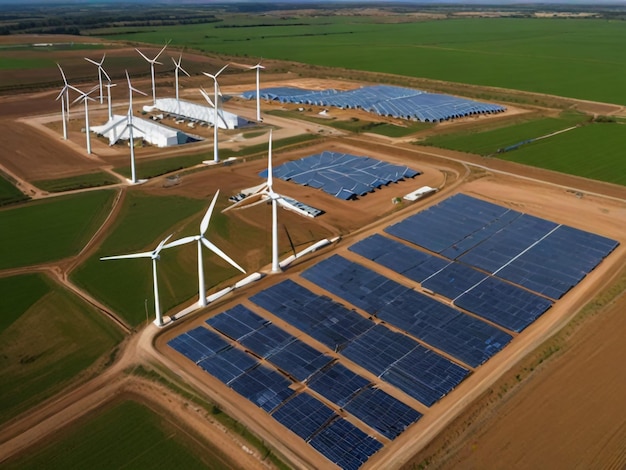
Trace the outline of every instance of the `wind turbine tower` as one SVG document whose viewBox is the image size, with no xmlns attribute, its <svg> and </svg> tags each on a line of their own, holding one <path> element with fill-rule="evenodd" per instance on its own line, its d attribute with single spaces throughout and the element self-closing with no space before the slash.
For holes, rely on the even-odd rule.
<svg viewBox="0 0 626 470">
<path fill-rule="evenodd" d="M 169 43 L 169 40 L 165 45 L 160 51 L 154 58 L 155 59 L 150 59 L 137 49 L 136 50 L 150 65 L 151 69 L 152 91 L 153 101 L 153 105 L 156 105 L 155 79 L 155 75 L 154 66 L 155 64 L 164 65 L 157 61 L 158 57 L 163 53 Z"/>
<path fill-rule="evenodd" d="M 102 66 L 106 56 L 106 54 L 104 54 L 100 62 L 95 61 L 86 57 L 84 59 L 89 62 L 97 66 L 98 68 L 99 87 L 100 91 L 100 104 L 103 104 L 103 90 L 102 75 L 104 74 L 110 84 L 111 79 Z"/>
<path fill-rule="evenodd" d="M 117 84 L 110 82 L 104 85 L 107 89 L 108 105 L 108 117 L 110 121 L 113 117 L 112 109 L 111 90 L 112 86 L 113 88 Z"/>
<path fill-rule="evenodd" d="M 79 93 L 82 93 L 78 89 L 68 84 L 66 77 L 60 65 L 57 62 L 57 65 L 61 73 L 63 79 L 64 85 L 56 99 L 56 100 L 61 99 L 62 109 L 63 133 L 64 140 L 68 140 L 67 122 L 69 118 L 69 89 L 73 89 Z"/>
<path fill-rule="evenodd" d="M 85 107 L 85 123 L 86 145 L 87 153 L 89 154 L 93 153 L 91 152 L 90 133 L 89 123 L 88 100 L 95 101 L 95 100 L 89 96 L 89 95 L 99 87 L 95 87 L 87 92 L 83 92 L 77 89 L 76 90 L 80 93 L 79 97 L 75 99 L 73 103 L 83 100 Z"/>
<path fill-rule="evenodd" d="M 245 270 L 236 263 L 221 250 L 206 238 L 205 235 L 209 225 L 211 216 L 220 191 L 217 191 L 207 211 L 200 224 L 200 232 L 198 235 L 185 237 L 165 245 L 164 248 L 169 248 L 182 245 L 193 242 L 197 242 L 198 271 L 199 289 L 199 295 L 198 306 L 203 307 L 207 305 L 202 248 L 203 244 L 211 251 L 226 261 L 231 265 L 245 274 Z"/>
<path fill-rule="evenodd" d="M 214 75 L 204 72 L 202 73 L 214 80 L 214 104 L 213 102 L 214 110 L 214 163 L 219 162 L 218 145 L 218 101 L 219 87 L 218 83 L 217 78 L 228 66 L 228 64 L 223 67 Z M 208 99 L 208 95 L 204 92 L 204 97 Z M 210 102 L 210 98 L 208 101 Z"/>
<path fill-rule="evenodd" d="M 260 71 L 261 69 L 265 69 L 266 68 L 262 66 L 260 62 L 258 64 L 252 67 L 249 68 L 252 69 L 256 69 L 256 94 L 257 116 L 257 122 L 261 122 L 262 121 L 260 113 Z"/>
<path fill-rule="evenodd" d="M 170 235 L 161 241 L 155 250 L 148 252 L 112 256 L 100 258 L 100 260 L 132 259 L 135 258 L 151 258 L 152 262 L 153 282 L 155 312 L 156 318 L 154 322 L 158 327 L 163 326 L 163 321 L 160 306 L 157 272 L 157 260 L 160 259 L 160 253 L 169 239 L 173 235 Z"/>
<path fill-rule="evenodd" d="M 190 75 L 183 69 L 181 65 L 182 57 L 182 52 L 181 54 L 178 61 L 178 63 L 173 57 L 172 60 L 176 68 L 175 69 L 175 83 L 176 99 L 178 111 L 178 114 L 180 114 L 179 87 L 179 70 L 189 77 Z"/>
</svg>

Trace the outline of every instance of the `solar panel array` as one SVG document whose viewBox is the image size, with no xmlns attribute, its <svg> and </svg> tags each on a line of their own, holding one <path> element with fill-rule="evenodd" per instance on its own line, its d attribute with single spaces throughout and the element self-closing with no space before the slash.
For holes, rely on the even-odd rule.
<svg viewBox="0 0 626 470">
<path fill-rule="evenodd" d="M 284 180 L 319 189 L 342 200 L 347 200 L 358 196 L 362 196 L 392 182 L 396 182 L 405 178 L 413 178 L 421 173 L 401 165 L 396 165 L 368 157 L 325 151 L 324 152 L 287 162 L 273 169 L 273 176 Z M 259 173 L 262 178 L 267 178 L 267 169 Z"/>
<path fill-rule="evenodd" d="M 347 91 L 327 90 L 311 90 L 288 87 L 265 88 L 260 90 L 260 95 L 263 99 L 289 103 L 330 107 L 336 107 L 344 109 L 359 109 L 380 115 L 427 122 L 440 122 L 446 120 L 478 114 L 490 114 L 502 112 L 507 108 L 502 106 L 448 95 L 426 92 L 414 89 L 384 85 L 375 85 Z M 256 90 L 243 92 L 242 96 L 247 99 L 256 99 Z"/>
<path fill-rule="evenodd" d="M 618 246 L 617 241 L 595 234 L 508 209 L 504 207 L 462 194 L 457 194 L 384 230 L 390 234 L 449 258 L 458 260 L 553 299 L 559 299 L 578 283 Z"/>
</svg>

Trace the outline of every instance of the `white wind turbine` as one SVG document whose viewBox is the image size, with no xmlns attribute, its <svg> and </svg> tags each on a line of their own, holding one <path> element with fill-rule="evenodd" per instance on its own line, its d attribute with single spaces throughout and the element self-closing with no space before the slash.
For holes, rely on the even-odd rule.
<svg viewBox="0 0 626 470">
<path fill-rule="evenodd" d="M 214 108 L 214 161 L 216 164 L 219 160 L 218 149 L 218 96 L 220 91 L 218 83 L 217 78 L 228 66 L 228 64 L 223 67 L 214 75 L 204 72 L 202 73 L 214 80 L 214 102 L 211 101 L 208 95 L 204 90 L 200 90 L 205 98 Z"/>
<path fill-rule="evenodd" d="M 113 117 L 112 109 L 111 90 L 112 87 L 116 86 L 116 84 L 109 81 L 105 86 L 107 88 L 108 106 L 108 117 L 110 121 Z"/>
<path fill-rule="evenodd" d="M 155 79 L 155 75 L 154 66 L 155 64 L 164 65 L 157 61 L 158 57 L 163 53 L 169 43 L 169 40 L 165 45 L 160 51 L 154 58 L 155 59 L 150 59 L 137 49 L 136 50 L 150 65 L 151 69 L 152 91 L 153 101 L 153 105 L 156 105 Z"/>
<path fill-rule="evenodd" d="M 113 260 L 122 259 L 145 258 L 151 258 L 152 262 L 153 281 L 154 299 L 156 319 L 154 323 L 158 326 L 163 326 L 163 321 L 160 307 L 157 272 L 157 260 L 160 259 L 160 253 L 169 239 L 173 235 L 170 235 L 161 241 L 155 250 L 149 252 L 103 257 L 99 260 Z"/>
<path fill-rule="evenodd" d="M 245 274 L 245 270 L 236 263 L 221 250 L 206 238 L 205 235 L 209 225 L 211 216 L 220 191 L 217 191 L 207 211 L 200 224 L 200 232 L 198 235 L 185 237 L 165 245 L 164 248 L 169 248 L 182 245 L 193 242 L 197 242 L 198 271 L 199 287 L 199 299 L 198 304 L 201 308 L 207 305 L 203 262 L 202 247 L 203 244 L 211 251 Z"/>
<path fill-rule="evenodd" d="M 259 187 L 259 189 L 253 194 L 232 205 L 223 211 L 224 212 L 239 206 L 243 208 L 252 206 L 271 199 L 272 209 L 272 263 L 271 272 L 276 273 L 281 272 L 278 257 L 278 233 L 277 206 L 280 205 L 288 209 L 293 209 L 292 205 L 283 198 L 285 197 L 273 191 L 272 154 L 272 131 L 270 128 L 269 141 L 267 179 L 266 183 Z"/>
<path fill-rule="evenodd" d="M 266 68 L 262 66 L 260 62 L 256 65 L 249 68 L 252 69 L 256 69 L 256 94 L 257 116 L 257 122 L 261 122 L 262 121 L 260 113 L 260 71 L 261 69 L 265 69 Z"/>
<path fill-rule="evenodd" d="M 96 62 L 95 60 L 90 59 L 86 57 L 84 59 L 89 62 L 97 66 L 98 68 L 99 87 L 100 91 L 100 104 L 103 104 L 103 90 L 102 75 L 104 75 L 110 84 L 111 79 L 102 66 L 106 56 L 106 54 L 104 54 L 100 62 Z"/>
<path fill-rule="evenodd" d="M 89 123 L 88 100 L 95 101 L 95 100 L 89 96 L 89 95 L 99 87 L 96 86 L 87 92 L 83 92 L 73 87 L 72 88 L 79 92 L 80 96 L 74 100 L 72 104 L 77 102 L 83 100 L 85 107 L 85 125 L 86 143 L 87 153 L 91 155 L 90 130 Z"/>
<path fill-rule="evenodd" d="M 181 52 L 178 62 L 173 58 L 172 59 L 175 66 L 175 79 L 176 99 L 178 111 L 178 114 L 180 114 L 179 87 L 179 70 L 189 77 L 190 77 L 189 73 L 183 69 L 181 65 L 182 58 L 182 54 Z"/>
<path fill-rule="evenodd" d="M 67 123 L 69 116 L 69 90 L 71 89 L 80 93 L 82 93 L 78 89 L 68 84 L 66 77 L 60 65 L 57 62 L 57 65 L 61 73 L 63 79 L 64 85 L 56 99 L 57 100 L 61 97 L 62 110 L 63 132 L 64 140 L 68 140 Z"/>
<path fill-rule="evenodd" d="M 118 126 L 123 124 L 124 126 L 119 135 L 124 132 L 124 130 L 128 129 L 131 161 L 131 184 L 137 184 L 135 163 L 134 142 L 134 130 L 141 132 L 133 123 L 133 101 L 132 103 L 133 91 L 142 95 L 147 96 L 145 93 L 133 87 L 132 85 L 127 70 L 126 74 L 129 91 L 129 107 L 127 117 L 114 123 L 100 133 L 104 135 Z M 117 140 L 113 137 L 111 145 Z"/>
</svg>

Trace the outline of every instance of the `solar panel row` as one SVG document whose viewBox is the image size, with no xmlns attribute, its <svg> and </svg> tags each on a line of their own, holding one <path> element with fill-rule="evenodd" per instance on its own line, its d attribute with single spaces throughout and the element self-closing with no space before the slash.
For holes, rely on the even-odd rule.
<svg viewBox="0 0 626 470">
<path fill-rule="evenodd" d="M 381 115 L 430 122 L 437 122 L 477 114 L 488 114 L 501 112 L 506 109 L 501 106 L 442 94 L 430 93 L 412 89 L 385 85 L 375 85 L 347 91 L 325 90 L 310 90 L 287 87 L 268 88 L 260 90 L 260 95 L 263 99 L 278 101 L 282 103 L 291 103 L 322 106 L 330 106 L 351 109 L 360 109 Z M 256 91 L 245 91 L 242 96 L 247 99 L 256 98 Z"/>
<path fill-rule="evenodd" d="M 299 184 L 316 188 L 341 199 L 348 199 L 365 194 L 390 183 L 399 181 L 404 178 L 413 178 L 421 173 L 404 166 L 396 165 L 367 157 L 326 151 L 319 154 L 307 156 L 301 159 L 287 162 L 273 169 L 273 175 L 286 181 L 293 181 Z M 267 169 L 258 174 L 263 178 L 267 177 Z"/>
<path fill-rule="evenodd" d="M 483 363 L 507 344 L 511 340 L 511 336 L 497 328 L 438 301 L 389 279 L 365 267 L 337 255 L 333 255 L 305 271 L 302 276 L 354 305 L 403 330 L 474 367 Z"/>
</svg>

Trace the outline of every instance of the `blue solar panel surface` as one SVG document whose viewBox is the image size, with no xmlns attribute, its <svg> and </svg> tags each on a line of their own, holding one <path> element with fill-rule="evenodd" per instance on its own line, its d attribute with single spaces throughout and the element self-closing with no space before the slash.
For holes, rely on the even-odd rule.
<svg viewBox="0 0 626 470">
<path fill-rule="evenodd" d="M 300 393 L 289 400 L 273 412 L 272 416 L 279 422 L 306 441 L 307 441 L 327 423 L 338 416 L 333 410 L 312 396 L 306 393 Z"/>
<path fill-rule="evenodd" d="M 240 343 L 246 347 L 247 349 L 264 358 L 268 357 L 283 348 L 296 338 L 275 325 L 270 323 L 266 325 L 262 328 L 251 333 L 240 339 Z"/>
<path fill-rule="evenodd" d="M 371 384 L 369 380 L 355 373 L 341 364 L 335 363 L 330 367 L 321 371 L 312 377 L 308 383 L 310 388 L 339 406 L 344 407 L 352 397 Z"/>
<path fill-rule="evenodd" d="M 406 331 L 418 338 L 474 367 L 480 365 L 505 346 L 511 340 L 511 336 L 499 329 L 413 290 L 399 284 L 371 270 L 338 255 L 334 255 L 301 273 L 303 277 L 385 321 Z"/>
<path fill-rule="evenodd" d="M 223 350 L 216 354 L 202 360 L 198 364 L 203 370 L 217 378 L 224 383 L 228 385 L 235 379 L 239 377 L 247 371 L 258 364 L 258 361 L 243 351 L 235 348 L 230 348 Z"/>
<path fill-rule="evenodd" d="M 264 410 L 270 412 L 276 408 L 296 392 L 290 388 L 291 382 L 279 373 L 263 365 L 260 365 L 239 376 L 230 382 L 230 387 L 249 400 Z"/>
<path fill-rule="evenodd" d="M 278 101 L 282 103 L 292 103 L 353 109 L 360 109 L 380 115 L 427 122 L 438 122 L 451 119 L 479 114 L 489 114 L 502 112 L 506 109 L 501 106 L 448 95 L 424 92 L 420 90 L 384 85 L 375 85 L 347 91 L 327 90 L 312 90 L 284 87 L 265 88 L 258 92 L 263 99 Z M 242 96 L 247 99 L 256 98 L 256 90 L 243 92 Z"/>
<path fill-rule="evenodd" d="M 269 322 L 242 305 L 238 305 L 209 319 L 205 322 L 222 333 L 238 341 L 244 336 L 265 326 Z"/>
<path fill-rule="evenodd" d="M 331 362 L 333 358 L 322 353 L 305 343 L 296 339 L 270 355 L 267 359 L 277 367 L 290 375 L 300 381 L 304 381 Z"/>
<path fill-rule="evenodd" d="M 198 327 L 170 340 L 168 345 L 179 352 L 184 355 L 195 363 L 213 355 L 229 346 L 228 342 L 218 335 L 202 327 Z"/>
<path fill-rule="evenodd" d="M 404 166 L 396 165 L 367 157 L 334 152 L 325 151 L 319 154 L 312 155 L 296 160 L 287 162 L 273 169 L 273 175 L 286 181 L 291 181 L 318 189 L 320 189 L 329 194 L 345 200 L 364 195 L 384 185 L 407 178 L 413 178 L 421 173 Z M 267 169 L 258 174 L 263 178 L 267 178 Z"/>
</svg>

